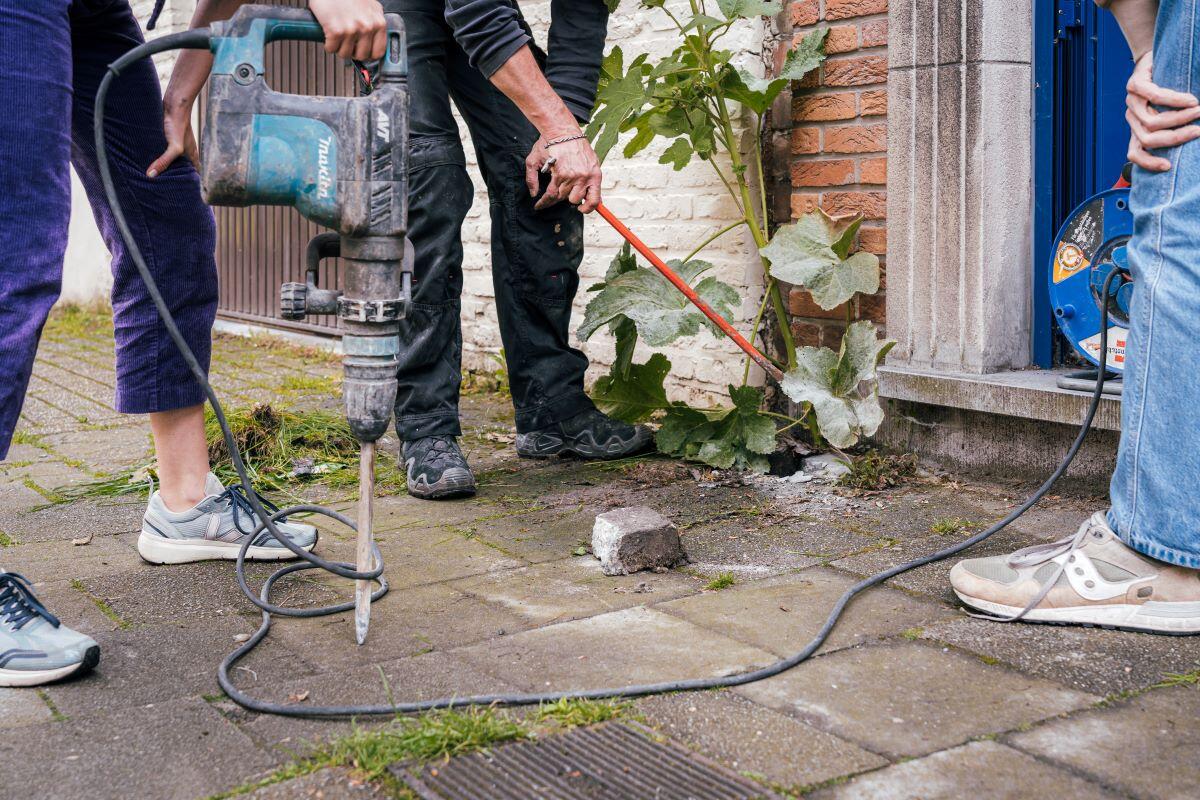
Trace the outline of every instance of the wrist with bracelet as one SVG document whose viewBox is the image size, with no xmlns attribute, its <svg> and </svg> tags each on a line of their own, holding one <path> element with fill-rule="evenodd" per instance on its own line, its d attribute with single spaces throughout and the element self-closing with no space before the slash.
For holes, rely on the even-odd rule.
<svg viewBox="0 0 1200 800">
<path fill-rule="evenodd" d="M 544 149 L 549 150 L 552 146 L 586 138 L 586 134 L 581 132 L 580 133 L 554 138 L 543 143 Z"/>
</svg>

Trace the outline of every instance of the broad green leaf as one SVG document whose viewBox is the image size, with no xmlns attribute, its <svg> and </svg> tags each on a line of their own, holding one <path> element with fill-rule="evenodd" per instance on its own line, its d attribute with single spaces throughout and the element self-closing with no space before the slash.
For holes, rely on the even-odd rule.
<svg viewBox="0 0 1200 800">
<path fill-rule="evenodd" d="M 783 390 L 793 402 L 811 404 L 821 433 L 834 447 L 845 448 L 854 445 L 861 437 L 873 435 L 883 420 L 883 412 L 878 400 L 877 367 L 895 342 L 878 338 L 874 325 L 868 322 L 856 322 L 848 326 L 838 354 L 827 348 L 801 347 L 797 353 L 797 367 L 786 374 L 782 383 Z"/>
<path fill-rule="evenodd" d="M 764 113 L 790 81 L 800 80 L 809 72 L 819 66 L 825 58 L 824 43 L 829 29 L 821 29 L 808 34 L 786 55 L 784 64 L 778 77 L 760 78 L 743 69 L 726 68 L 721 77 L 721 85 L 729 98 L 743 104 L 758 114 Z"/>
<path fill-rule="evenodd" d="M 745 468 L 764 472 L 768 466 L 766 456 L 775 449 L 776 427 L 772 419 L 758 411 L 762 401 L 762 392 L 755 388 L 729 386 L 735 407 L 705 414 L 680 403 L 670 404 L 656 439 L 659 450 L 670 455 L 701 461 L 717 468 Z"/>
<path fill-rule="evenodd" d="M 683 32 L 694 30 L 705 31 L 726 25 L 726 22 L 704 14 L 699 14 L 691 19 L 683 28 Z"/>
<path fill-rule="evenodd" d="M 793 81 L 800 80 L 824 61 L 826 56 L 824 48 L 829 29 L 825 28 L 811 32 L 801 39 L 787 54 L 779 77 Z"/>
<path fill-rule="evenodd" d="M 605 0 L 605 4 L 610 14 L 616 11 L 619 5 L 621 0 Z"/>
<path fill-rule="evenodd" d="M 769 260 L 771 277 L 805 287 L 818 305 L 827 310 L 833 309 L 852 298 L 855 293 L 873 294 L 879 290 L 879 261 L 876 255 L 864 252 L 854 254 L 847 258 L 840 257 L 836 247 L 848 250 L 849 244 L 844 239 L 849 229 L 857 226 L 858 220 L 837 220 L 818 210 L 804 215 L 797 221 L 781 227 L 768 245 L 761 249 L 761 255 Z"/>
<path fill-rule="evenodd" d="M 611 373 L 598 379 L 594 385 L 591 394 L 592 399 L 603 413 L 628 423 L 635 423 L 644 421 L 660 410 L 667 407 L 668 403 L 663 383 L 671 367 L 670 361 L 661 353 L 654 353 L 645 364 L 630 364 L 625 375 L 617 374 L 616 365 Z"/>
<path fill-rule="evenodd" d="M 615 144 L 624 125 L 649 102 L 650 87 L 645 84 L 645 75 L 650 69 L 644 54 L 640 55 L 631 62 L 627 71 L 621 74 L 623 56 L 616 46 L 602 64 L 602 81 L 597 93 L 596 109 L 587 129 L 587 134 L 593 141 L 593 146 L 598 157 L 602 161 Z"/>
<path fill-rule="evenodd" d="M 610 328 L 616 338 L 615 348 L 616 354 L 611 373 L 623 379 L 628 378 L 637 341 L 637 332 L 636 325 L 629 319 L 622 315 L 614 320 Z"/>
<path fill-rule="evenodd" d="M 780 3 L 761 0 L 717 0 L 717 4 L 723 14 L 727 19 L 760 17 L 765 16 L 773 16 L 781 12 L 782 7 Z"/>
<path fill-rule="evenodd" d="M 673 286 L 655 270 L 639 267 L 633 270 L 613 276 L 588 303 L 578 334 L 585 341 L 602 326 L 623 315 L 633 321 L 641 338 L 652 347 L 663 346 L 679 338 L 696 334 L 702 323 L 709 324 L 706 318 Z M 703 272 L 712 268 L 711 263 L 695 260 L 682 264 L 676 260 L 667 263 L 686 282 L 693 287 L 699 296 L 721 315 L 729 316 L 740 300 L 738 292 L 732 287 L 711 276 L 695 282 Z"/>
<path fill-rule="evenodd" d="M 691 160 L 693 153 L 693 149 L 687 140 L 681 138 L 675 140 L 666 150 L 659 159 L 659 163 L 666 164 L 672 164 L 674 171 L 682 170 Z"/>
</svg>

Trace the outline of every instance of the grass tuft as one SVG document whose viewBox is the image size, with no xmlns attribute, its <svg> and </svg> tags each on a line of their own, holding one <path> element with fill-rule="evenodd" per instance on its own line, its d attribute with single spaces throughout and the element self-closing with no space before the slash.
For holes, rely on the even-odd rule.
<svg viewBox="0 0 1200 800">
<path fill-rule="evenodd" d="M 930 527 L 931 532 L 938 535 L 956 535 L 964 533 L 976 525 L 972 521 L 962 518 L 954 518 L 949 517 L 936 520 Z"/>
<path fill-rule="evenodd" d="M 916 472 L 917 460 L 915 454 L 887 455 L 878 450 L 871 450 L 852 459 L 849 466 L 851 471 L 838 481 L 839 485 L 861 491 L 877 491 L 896 486 Z"/>
<path fill-rule="evenodd" d="M 4 548 L 16 546 L 20 542 L 0 529 L 0 548 Z"/>
<path fill-rule="evenodd" d="M 567 728 L 572 728 L 601 723 L 626 715 L 631 708 L 631 704 L 622 702 L 564 698 L 555 702 L 540 705 L 534 717 L 537 722 L 552 722 Z"/>
<path fill-rule="evenodd" d="M 1159 683 L 1155 684 L 1153 688 L 1164 688 L 1178 686 L 1200 686 L 1200 667 L 1185 673 L 1167 673 Z"/>
<path fill-rule="evenodd" d="M 720 574 L 707 583 L 704 588 L 711 591 L 716 591 L 725 589 L 731 587 L 736 584 L 736 580 L 732 573 L 726 572 Z"/>
</svg>

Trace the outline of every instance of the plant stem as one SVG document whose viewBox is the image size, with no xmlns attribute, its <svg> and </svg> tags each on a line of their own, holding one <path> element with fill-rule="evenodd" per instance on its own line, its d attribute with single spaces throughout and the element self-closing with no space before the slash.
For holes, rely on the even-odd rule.
<svg viewBox="0 0 1200 800">
<path fill-rule="evenodd" d="M 764 289 L 763 297 L 761 301 L 752 326 L 750 336 L 750 341 L 752 344 L 758 335 L 763 315 L 770 297 L 770 286 L 775 280 L 767 275 L 768 284 Z M 742 386 L 746 385 L 748 381 L 752 359 L 747 355 L 745 362 Z"/>
<path fill-rule="evenodd" d="M 762 218 L 765 226 L 769 219 L 763 162 L 762 143 L 763 129 L 763 115 L 757 115 L 755 124 L 756 134 L 754 138 L 756 165 L 760 187 L 760 194 Z"/>
<path fill-rule="evenodd" d="M 797 350 L 794 338 L 788 322 L 787 311 L 778 282 L 776 280 L 771 287 L 771 298 L 781 337 L 784 345 L 787 361 L 787 367 L 789 371 L 795 368 L 797 364 Z"/>
<path fill-rule="evenodd" d="M 683 263 L 687 263 L 703 249 L 726 233 L 744 224 L 744 220 L 740 219 L 723 228 L 700 244 L 683 259 Z"/>
</svg>

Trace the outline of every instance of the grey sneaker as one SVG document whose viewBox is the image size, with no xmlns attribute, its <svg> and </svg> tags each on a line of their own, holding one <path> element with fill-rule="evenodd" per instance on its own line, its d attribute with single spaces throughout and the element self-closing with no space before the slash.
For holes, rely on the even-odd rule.
<svg viewBox="0 0 1200 800">
<path fill-rule="evenodd" d="M 516 448 L 519 456 L 529 458 L 545 458 L 562 454 L 571 454 L 587 459 L 611 460 L 638 454 L 648 449 L 653 441 L 653 434 L 647 426 L 626 424 L 607 416 L 596 409 L 591 409 L 546 428 L 518 435 L 516 439 Z"/>
<path fill-rule="evenodd" d="M 471 496 L 477 491 L 475 479 L 454 437 L 450 436 L 429 436 L 405 442 L 402 447 L 401 460 L 406 471 L 408 492 L 413 496 L 424 499 L 442 499 Z"/>
<path fill-rule="evenodd" d="M 151 493 L 138 542 L 138 551 L 144 560 L 158 564 L 174 564 L 217 559 L 235 560 L 244 541 L 253 534 L 254 540 L 247 552 L 247 559 L 269 561 L 295 559 L 295 555 L 283 545 L 266 528 L 254 533 L 260 523 L 239 484 L 225 488 L 216 476 L 210 473 L 206 482 L 207 497 L 192 509 L 179 513 L 168 510 L 157 491 Z M 279 529 L 304 550 L 311 551 L 317 540 L 316 529 L 311 525 L 289 522 L 285 519 L 276 523 Z M 277 510 L 274 505 L 264 500 L 264 506 L 271 511 Z"/>
<path fill-rule="evenodd" d="M 0 571 L 0 687 L 25 687 L 39 685 L 88 671 L 98 663 L 101 649 L 94 640 L 61 624 L 36 598 L 27 579 L 16 573 Z"/>
</svg>

